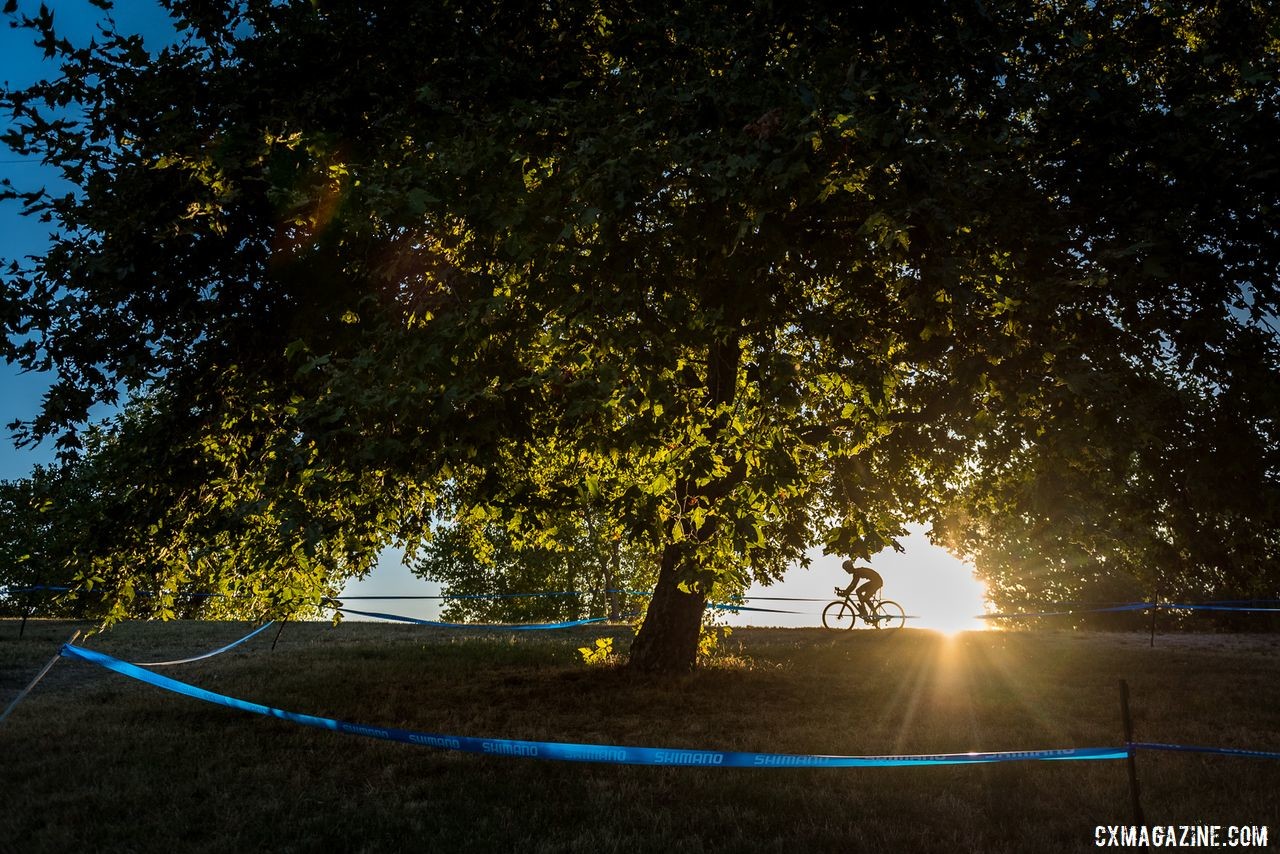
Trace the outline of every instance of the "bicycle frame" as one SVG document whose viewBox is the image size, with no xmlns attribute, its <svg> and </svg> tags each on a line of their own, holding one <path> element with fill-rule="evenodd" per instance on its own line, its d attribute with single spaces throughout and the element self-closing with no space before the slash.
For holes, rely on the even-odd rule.
<svg viewBox="0 0 1280 854">
<path fill-rule="evenodd" d="M 864 604 L 863 600 L 855 594 L 856 592 L 845 593 L 842 599 L 856 610 L 861 618 L 866 622 L 871 623 L 876 610 L 882 599 L 881 595 L 877 592 Z"/>
<path fill-rule="evenodd" d="M 885 600 L 878 590 L 865 602 L 852 591 L 842 593 L 837 587 L 837 598 L 823 610 L 823 625 L 829 628 L 852 628 L 859 619 L 864 624 L 872 628 L 893 630 L 902 626 L 904 616 L 901 606 L 890 600 Z M 833 616 L 839 625 L 834 625 L 828 620 L 834 606 L 839 606 Z M 847 625 L 842 624 L 846 618 L 845 609 L 851 619 Z"/>
</svg>

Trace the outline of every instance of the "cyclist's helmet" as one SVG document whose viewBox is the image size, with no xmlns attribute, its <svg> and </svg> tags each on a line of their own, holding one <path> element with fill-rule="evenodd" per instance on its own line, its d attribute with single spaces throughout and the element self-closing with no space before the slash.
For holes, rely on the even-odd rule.
<svg viewBox="0 0 1280 854">
<path fill-rule="evenodd" d="M 853 559 L 847 559 L 842 563 L 842 567 L 844 571 L 850 574 L 853 574 L 855 570 L 855 565 Z"/>
</svg>

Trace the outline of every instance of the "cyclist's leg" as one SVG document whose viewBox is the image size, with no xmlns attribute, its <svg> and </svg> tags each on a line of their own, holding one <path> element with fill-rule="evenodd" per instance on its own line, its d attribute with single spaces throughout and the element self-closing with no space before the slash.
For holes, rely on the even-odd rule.
<svg viewBox="0 0 1280 854">
<path fill-rule="evenodd" d="M 867 580 L 856 591 L 858 597 L 867 611 L 867 613 L 872 613 L 873 600 L 876 594 L 882 589 L 883 583 L 871 580 Z"/>
</svg>

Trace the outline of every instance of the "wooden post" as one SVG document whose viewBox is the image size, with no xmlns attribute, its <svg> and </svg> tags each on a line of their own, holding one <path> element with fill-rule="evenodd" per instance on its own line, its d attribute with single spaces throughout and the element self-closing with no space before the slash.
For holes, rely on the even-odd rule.
<svg viewBox="0 0 1280 854">
<path fill-rule="evenodd" d="M 33 602 L 35 597 L 29 590 L 26 594 L 27 603 L 24 609 L 20 626 L 19 639 L 23 638 L 25 631 L 25 627 L 29 617 L 34 611 Z"/>
<path fill-rule="evenodd" d="M 1154 642 L 1156 631 L 1156 620 L 1158 608 L 1158 593 L 1154 593 L 1152 598 L 1150 624 L 1150 647 L 1154 649 Z"/>
<path fill-rule="evenodd" d="M 1144 817 L 1140 802 L 1140 789 L 1136 770 L 1135 753 L 1133 747 L 1133 728 L 1129 705 L 1129 695 L 1127 683 L 1124 679 L 1119 679 L 1121 711 L 1127 757 L 1127 764 L 1133 814 L 1135 824 L 1139 826 L 1145 825 Z"/>
</svg>

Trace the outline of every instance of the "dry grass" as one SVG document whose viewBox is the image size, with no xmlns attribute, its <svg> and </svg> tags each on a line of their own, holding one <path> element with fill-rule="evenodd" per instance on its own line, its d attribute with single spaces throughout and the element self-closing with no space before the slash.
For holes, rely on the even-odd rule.
<svg viewBox="0 0 1280 854">
<path fill-rule="evenodd" d="M 922 851 L 1074 851 L 1092 848 L 1094 825 L 1130 822 L 1124 763 L 1022 763 L 954 768 L 709 770 L 572 765 L 455 754 L 320 732 L 180 698 L 86 665 L 63 661 L 0 730 L 0 851 L 465 851 L 632 852 L 903 850 Z M 1154 650 L 1141 635 L 1062 633 L 984 633 L 949 639 L 923 632 L 829 634 L 818 630 L 737 630 L 728 644 L 734 661 L 672 682 L 638 680 L 623 671 L 581 665 L 575 650 L 602 632 L 474 636 L 410 627 L 348 623 L 291 625 L 270 653 L 271 630 L 218 659 L 165 671 L 178 679 L 279 707 L 366 723 L 452 734 L 656 746 L 794 752 L 876 754 L 1116 745 L 1121 741 L 1117 678 L 1130 681 L 1138 739 L 1280 750 L 1280 636 L 1162 637 Z M 1280 833 L 1280 762 L 1191 755 L 1144 754 L 1138 759 L 1149 823 L 1265 824 Z M 224 624 L 135 624 L 92 638 L 87 645 L 124 658 L 166 658 L 210 649 L 242 634 L 244 626 Z M 71 632 L 69 623 L 32 622 L 23 641 L 10 621 L 0 623 L 0 702 L 6 703 Z"/>
</svg>

